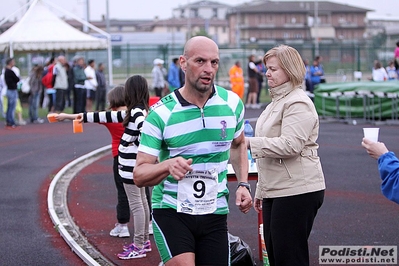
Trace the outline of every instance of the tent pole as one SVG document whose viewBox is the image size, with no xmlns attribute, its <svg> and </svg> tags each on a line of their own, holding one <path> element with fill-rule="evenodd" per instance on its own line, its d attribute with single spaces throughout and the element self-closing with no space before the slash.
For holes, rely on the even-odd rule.
<svg viewBox="0 0 399 266">
<path fill-rule="evenodd" d="M 108 55 L 107 53 L 108 61 L 108 70 L 109 86 L 113 86 L 113 73 L 112 56 L 112 50 L 111 37 L 109 36 L 107 36 L 108 48 L 107 47 Z"/>
<path fill-rule="evenodd" d="M 80 18 L 72 13 L 60 8 L 56 5 L 47 0 L 45 0 L 46 3 L 56 9 L 69 16 L 73 18 L 79 22 L 97 32 L 102 35 L 106 37 L 107 41 L 107 46 L 108 53 L 107 58 L 108 56 L 108 61 L 109 81 L 110 85 L 112 85 L 113 81 L 113 75 L 112 70 L 113 72 L 112 65 L 112 52 L 111 35 L 88 22 Z"/>
<path fill-rule="evenodd" d="M 13 58 L 14 56 L 14 54 L 12 42 L 10 42 L 9 48 L 10 52 L 9 50 L 10 54 L 10 58 Z"/>
</svg>

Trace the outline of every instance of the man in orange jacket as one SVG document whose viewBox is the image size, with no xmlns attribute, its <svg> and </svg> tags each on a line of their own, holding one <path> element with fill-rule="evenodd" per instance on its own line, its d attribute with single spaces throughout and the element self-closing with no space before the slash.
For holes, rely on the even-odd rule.
<svg viewBox="0 0 399 266">
<path fill-rule="evenodd" d="M 244 81 L 243 70 L 239 61 L 236 61 L 234 65 L 230 68 L 229 73 L 230 80 L 231 86 L 232 91 L 234 92 L 242 99 L 244 98 L 244 94 L 245 90 Z"/>
</svg>

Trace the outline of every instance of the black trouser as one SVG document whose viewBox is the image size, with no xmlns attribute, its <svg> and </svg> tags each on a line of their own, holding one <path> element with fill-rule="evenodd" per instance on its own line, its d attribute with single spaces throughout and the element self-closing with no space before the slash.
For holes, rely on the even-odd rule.
<svg viewBox="0 0 399 266">
<path fill-rule="evenodd" d="M 74 88 L 74 102 L 73 100 L 74 107 L 73 105 L 74 112 L 75 114 L 85 112 L 86 106 L 86 89 L 82 88 Z"/>
<path fill-rule="evenodd" d="M 115 156 L 113 162 L 113 169 L 114 179 L 117 190 L 117 196 L 118 202 L 116 207 L 117 215 L 117 219 L 118 223 L 123 224 L 128 223 L 130 220 L 130 209 L 126 193 L 123 184 L 122 177 L 120 177 L 118 170 L 118 156 Z"/>
<path fill-rule="evenodd" d="M 106 106 L 105 107 L 106 99 L 106 89 L 104 88 L 97 88 L 96 93 L 96 109 L 97 111 L 101 111 L 105 110 Z"/>
<path fill-rule="evenodd" d="M 308 238 L 310 233 L 318 210 L 323 203 L 324 195 L 324 190 L 320 191 L 297 195 L 277 198 L 264 198 L 262 204 L 263 223 L 264 231 L 264 237 L 269 260 L 271 266 L 309 266 Z"/>
<path fill-rule="evenodd" d="M 150 189 L 149 187 L 145 187 L 145 192 L 149 208 L 150 214 L 150 221 L 152 221 L 152 211 L 151 196 Z"/>
<path fill-rule="evenodd" d="M 66 90 L 64 89 L 56 89 L 55 106 L 55 112 L 62 112 L 64 110 L 65 106 L 65 98 Z"/>
<path fill-rule="evenodd" d="M 155 91 L 155 95 L 161 98 L 162 97 L 162 93 L 164 88 L 159 87 L 155 87 L 154 89 Z"/>
</svg>

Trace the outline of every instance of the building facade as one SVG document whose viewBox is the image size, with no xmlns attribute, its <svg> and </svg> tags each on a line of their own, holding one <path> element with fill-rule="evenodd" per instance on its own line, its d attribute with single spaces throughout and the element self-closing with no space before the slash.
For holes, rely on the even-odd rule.
<svg viewBox="0 0 399 266">
<path fill-rule="evenodd" d="M 268 44 L 281 42 L 288 43 L 299 43 L 310 42 L 316 39 L 321 42 L 363 42 L 366 37 L 366 13 L 371 10 L 325 1 L 303 1 L 299 2 L 277 1 L 260 1 L 254 1 L 237 6 L 229 10 L 227 17 L 229 25 L 229 37 L 230 43 L 234 46 L 246 44 L 256 41 L 259 44 Z"/>
</svg>

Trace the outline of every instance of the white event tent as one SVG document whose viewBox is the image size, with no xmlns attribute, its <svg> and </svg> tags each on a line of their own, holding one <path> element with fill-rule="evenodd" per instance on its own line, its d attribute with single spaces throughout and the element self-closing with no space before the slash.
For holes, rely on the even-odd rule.
<svg viewBox="0 0 399 266">
<path fill-rule="evenodd" d="M 22 18 L 4 33 L 0 35 L 0 51 L 4 51 L 9 50 L 10 57 L 14 57 L 14 51 L 25 52 L 50 51 L 80 51 L 91 50 L 108 49 L 109 84 L 112 84 L 112 53 L 111 38 L 109 34 L 70 13 L 56 6 L 49 1 L 45 0 L 31 0 L 29 8 Z M 46 5 L 50 6 L 69 16 L 104 36 L 106 38 L 98 38 L 82 32 L 71 26 L 49 10 Z M 6 18 L 0 25 L 4 23 L 9 18 Z"/>
</svg>

